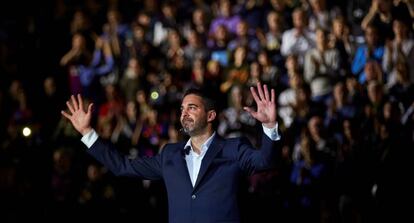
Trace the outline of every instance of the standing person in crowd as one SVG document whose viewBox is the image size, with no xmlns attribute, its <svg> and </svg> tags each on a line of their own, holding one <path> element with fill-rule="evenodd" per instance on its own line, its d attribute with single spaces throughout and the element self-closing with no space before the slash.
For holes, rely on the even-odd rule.
<svg viewBox="0 0 414 223">
<path fill-rule="evenodd" d="M 316 37 L 314 32 L 310 31 L 308 27 L 308 17 L 305 10 L 301 8 L 296 8 L 292 14 L 293 28 L 287 30 L 283 32 L 282 39 L 281 52 L 282 56 L 286 57 L 292 54 L 298 55 L 299 63 L 302 66 L 304 62 L 304 57 L 307 51 L 315 47 L 316 43 L 315 42 Z"/>
<path fill-rule="evenodd" d="M 305 55 L 304 68 L 304 78 L 306 82 L 310 85 L 312 92 L 312 99 L 321 102 L 326 102 L 331 96 L 333 84 L 341 78 L 339 72 L 340 55 L 338 50 L 334 48 L 329 48 L 327 38 L 328 40 L 328 34 L 326 30 L 320 29 L 316 29 L 316 47 L 307 51 Z"/>
<path fill-rule="evenodd" d="M 378 29 L 372 25 L 368 25 L 364 32 L 365 43 L 362 44 L 357 48 L 351 64 L 351 72 L 357 77 L 360 84 L 366 84 L 366 75 L 364 71 L 365 66 L 367 62 L 373 60 L 381 64 L 384 53 L 384 45 L 379 42 L 379 36 Z"/>
<path fill-rule="evenodd" d="M 407 67 L 408 81 L 413 82 L 414 84 L 414 63 L 411 62 L 414 61 L 414 39 L 410 35 L 409 25 L 401 19 L 397 19 L 393 21 L 392 27 L 394 34 L 394 39 L 387 41 L 384 48 L 384 55 L 382 59 L 382 67 L 383 71 L 387 73 L 387 87 L 390 87 L 398 82 L 397 77 L 399 70 L 399 64 Z"/>
<path fill-rule="evenodd" d="M 92 103 L 88 106 L 86 112 L 81 95 L 71 97 L 71 102 L 67 102 L 68 112 L 62 111 L 62 115 L 70 120 L 73 126 L 83 135 L 82 140 L 88 148 L 88 153 L 107 166 L 114 174 L 119 175 L 144 178 L 152 180 L 164 180 L 168 195 L 169 211 L 169 222 L 215 222 L 219 221 L 234 222 L 240 222 L 237 200 L 237 193 L 239 185 L 239 176 L 243 173 L 252 174 L 258 171 L 266 170 L 273 167 L 276 159 L 280 140 L 276 118 L 275 92 L 273 88 L 269 93 L 267 85 L 262 85 L 258 83 L 256 88 L 250 88 L 253 97 L 257 105 L 257 111 L 247 107 L 243 108 L 262 124 L 264 133 L 262 137 L 261 148 L 257 151 L 246 138 L 223 139 L 217 135 L 214 129 L 214 124 L 217 114 L 214 100 L 202 91 L 195 89 L 189 89 L 184 95 L 181 105 L 181 120 L 182 130 L 191 137 L 187 142 L 168 144 L 163 148 L 161 153 L 151 158 L 143 157 L 130 160 L 106 144 L 99 137 L 91 125 L 92 111 Z"/>
</svg>

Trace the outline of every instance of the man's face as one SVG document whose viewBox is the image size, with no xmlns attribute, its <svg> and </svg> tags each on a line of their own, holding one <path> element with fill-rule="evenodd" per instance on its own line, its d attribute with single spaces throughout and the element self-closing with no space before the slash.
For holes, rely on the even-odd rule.
<svg viewBox="0 0 414 223">
<path fill-rule="evenodd" d="M 184 132 L 191 136 L 197 135 L 205 130 L 208 124 L 207 114 L 201 97 L 193 94 L 188 94 L 190 95 L 185 96 L 182 102 L 181 107 L 181 114 L 180 119 Z"/>
<path fill-rule="evenodd" d="M 376 29 L 372 28 L 373 27 L 368 27 L 365 34 L 365 38 L 368 45 L 375 45 L 377 41 L 378 38 Z"/>
<path fill-rule="evenodd" d="M 305 15 L 303 11 L 294 11 L 292 17 L 293 15 L 293 23 L 295 28 L 300 29 L 305 27 Z"/>
</svg>

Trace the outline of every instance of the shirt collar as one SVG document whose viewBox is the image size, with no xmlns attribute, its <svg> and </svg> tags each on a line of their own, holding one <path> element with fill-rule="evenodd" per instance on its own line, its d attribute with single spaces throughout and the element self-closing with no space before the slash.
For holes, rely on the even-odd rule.
<svg viewBox="0 0 414 223">
<path fill-rule="evenodd" d="M 217 132 L 213 132 L 213 134 L 203 143 L 201 147 L 201 151 L 200 155 L 201 155 L 207 151 L 207 150 L 210 146 L 216 133 Z M 193 152 L 193 149 L 191 143 L 191 137 L 187 142 L 184 147 L 185 149 L 188 145 L 190 147 L 192 152 Z"/>
</svg>

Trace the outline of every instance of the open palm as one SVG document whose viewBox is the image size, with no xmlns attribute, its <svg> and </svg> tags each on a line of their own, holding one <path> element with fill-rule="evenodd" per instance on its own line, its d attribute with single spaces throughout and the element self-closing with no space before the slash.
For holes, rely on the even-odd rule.
<svg viewBox="0 0 414 223">
<path fill-rule="evenodd" d="M 268 90 L 267 85 L 263 85 L 263 89 L 260 83 L 258 81 L 257 86 L 257 93 L 255 88 L 251 86 L 250 90 L 255 101 L 257 105 L 257 111 L 255 111 L 251 108 L 247 107 L 243 108 L 247 111 L 256 119 L 262 123 L 265 127 L 272 128 L 276 125 L 276 119 L 277 113 L 276 115 L 275 94 L 274 89 L 271 89 L 270 96 Z"/>
<path fill-rule="evenodd" d="M 61 114 L 70 120 L 75 129 L 83 135 L 87 133 L 92 129 L 90 123 L 91 123 L 92 109 L 93 104 L 91 102 L 85 112 L 83 102 L 81 95 L 79 94 L 78 94 L 76 99 L 76 97 L 72 95 L 71 98 L 71 102 L 69 101 L 66 102 L 67 108 L 69 109 L 69 113 L 65 112 L 66 111 L 61 111 Z"/>
</svg>

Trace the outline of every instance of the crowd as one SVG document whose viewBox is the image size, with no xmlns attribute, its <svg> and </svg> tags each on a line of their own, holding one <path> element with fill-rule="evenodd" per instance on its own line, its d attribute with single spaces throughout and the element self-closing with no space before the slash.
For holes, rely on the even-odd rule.
<svg viewBox="0 0 414 223">
<path fill-rule="evenodd" d="M 86 148 L 80 141 L 80 136 L 60 114 L 70 95 L 79 93 L 94 104 L 94 127 L 102 138 L 114 144 L 128 156 L 153 156 L 161 151 L 164 144 L 185 139 L 185 135 L 180 131 L 179 110 L 183 92 L 192 87 L 207 88 L 217 97 L 220 109 L 217 133 L 224 137 L 246 136 L 257 146 L 262 127 L 242 107 L 254 105 L 248 89 L 259 81 L 276 90 L 279 127 L 283 143 L 279 165 L 273 170 L 247 177 L 240 187 L 242 216 L 243 222 L 392 222 L 409 214 L 407 203 L 412 192 L 409 167 L 413 157 L 414 139 L 414 0 L 209 0 L 181 0 L 177 1 L 147 0 L 70 1 L 54 0 L 52 5 L 35 5 L 22 20 L 3 16 L 0 28 L 0 72 L 4 78 L 0 82 L 0 208 L 4 214 L 0 218 L 2 222 L 17 222 L 37 219 L 45 221 L 71 222 L 81 220 L 122 220 L 142 222 L 167 222 L 166 194 L 162 182 L 116 177 L 85 153 Z M 16 31 L 10 24 L 20 25 Z"/>
</svg>

